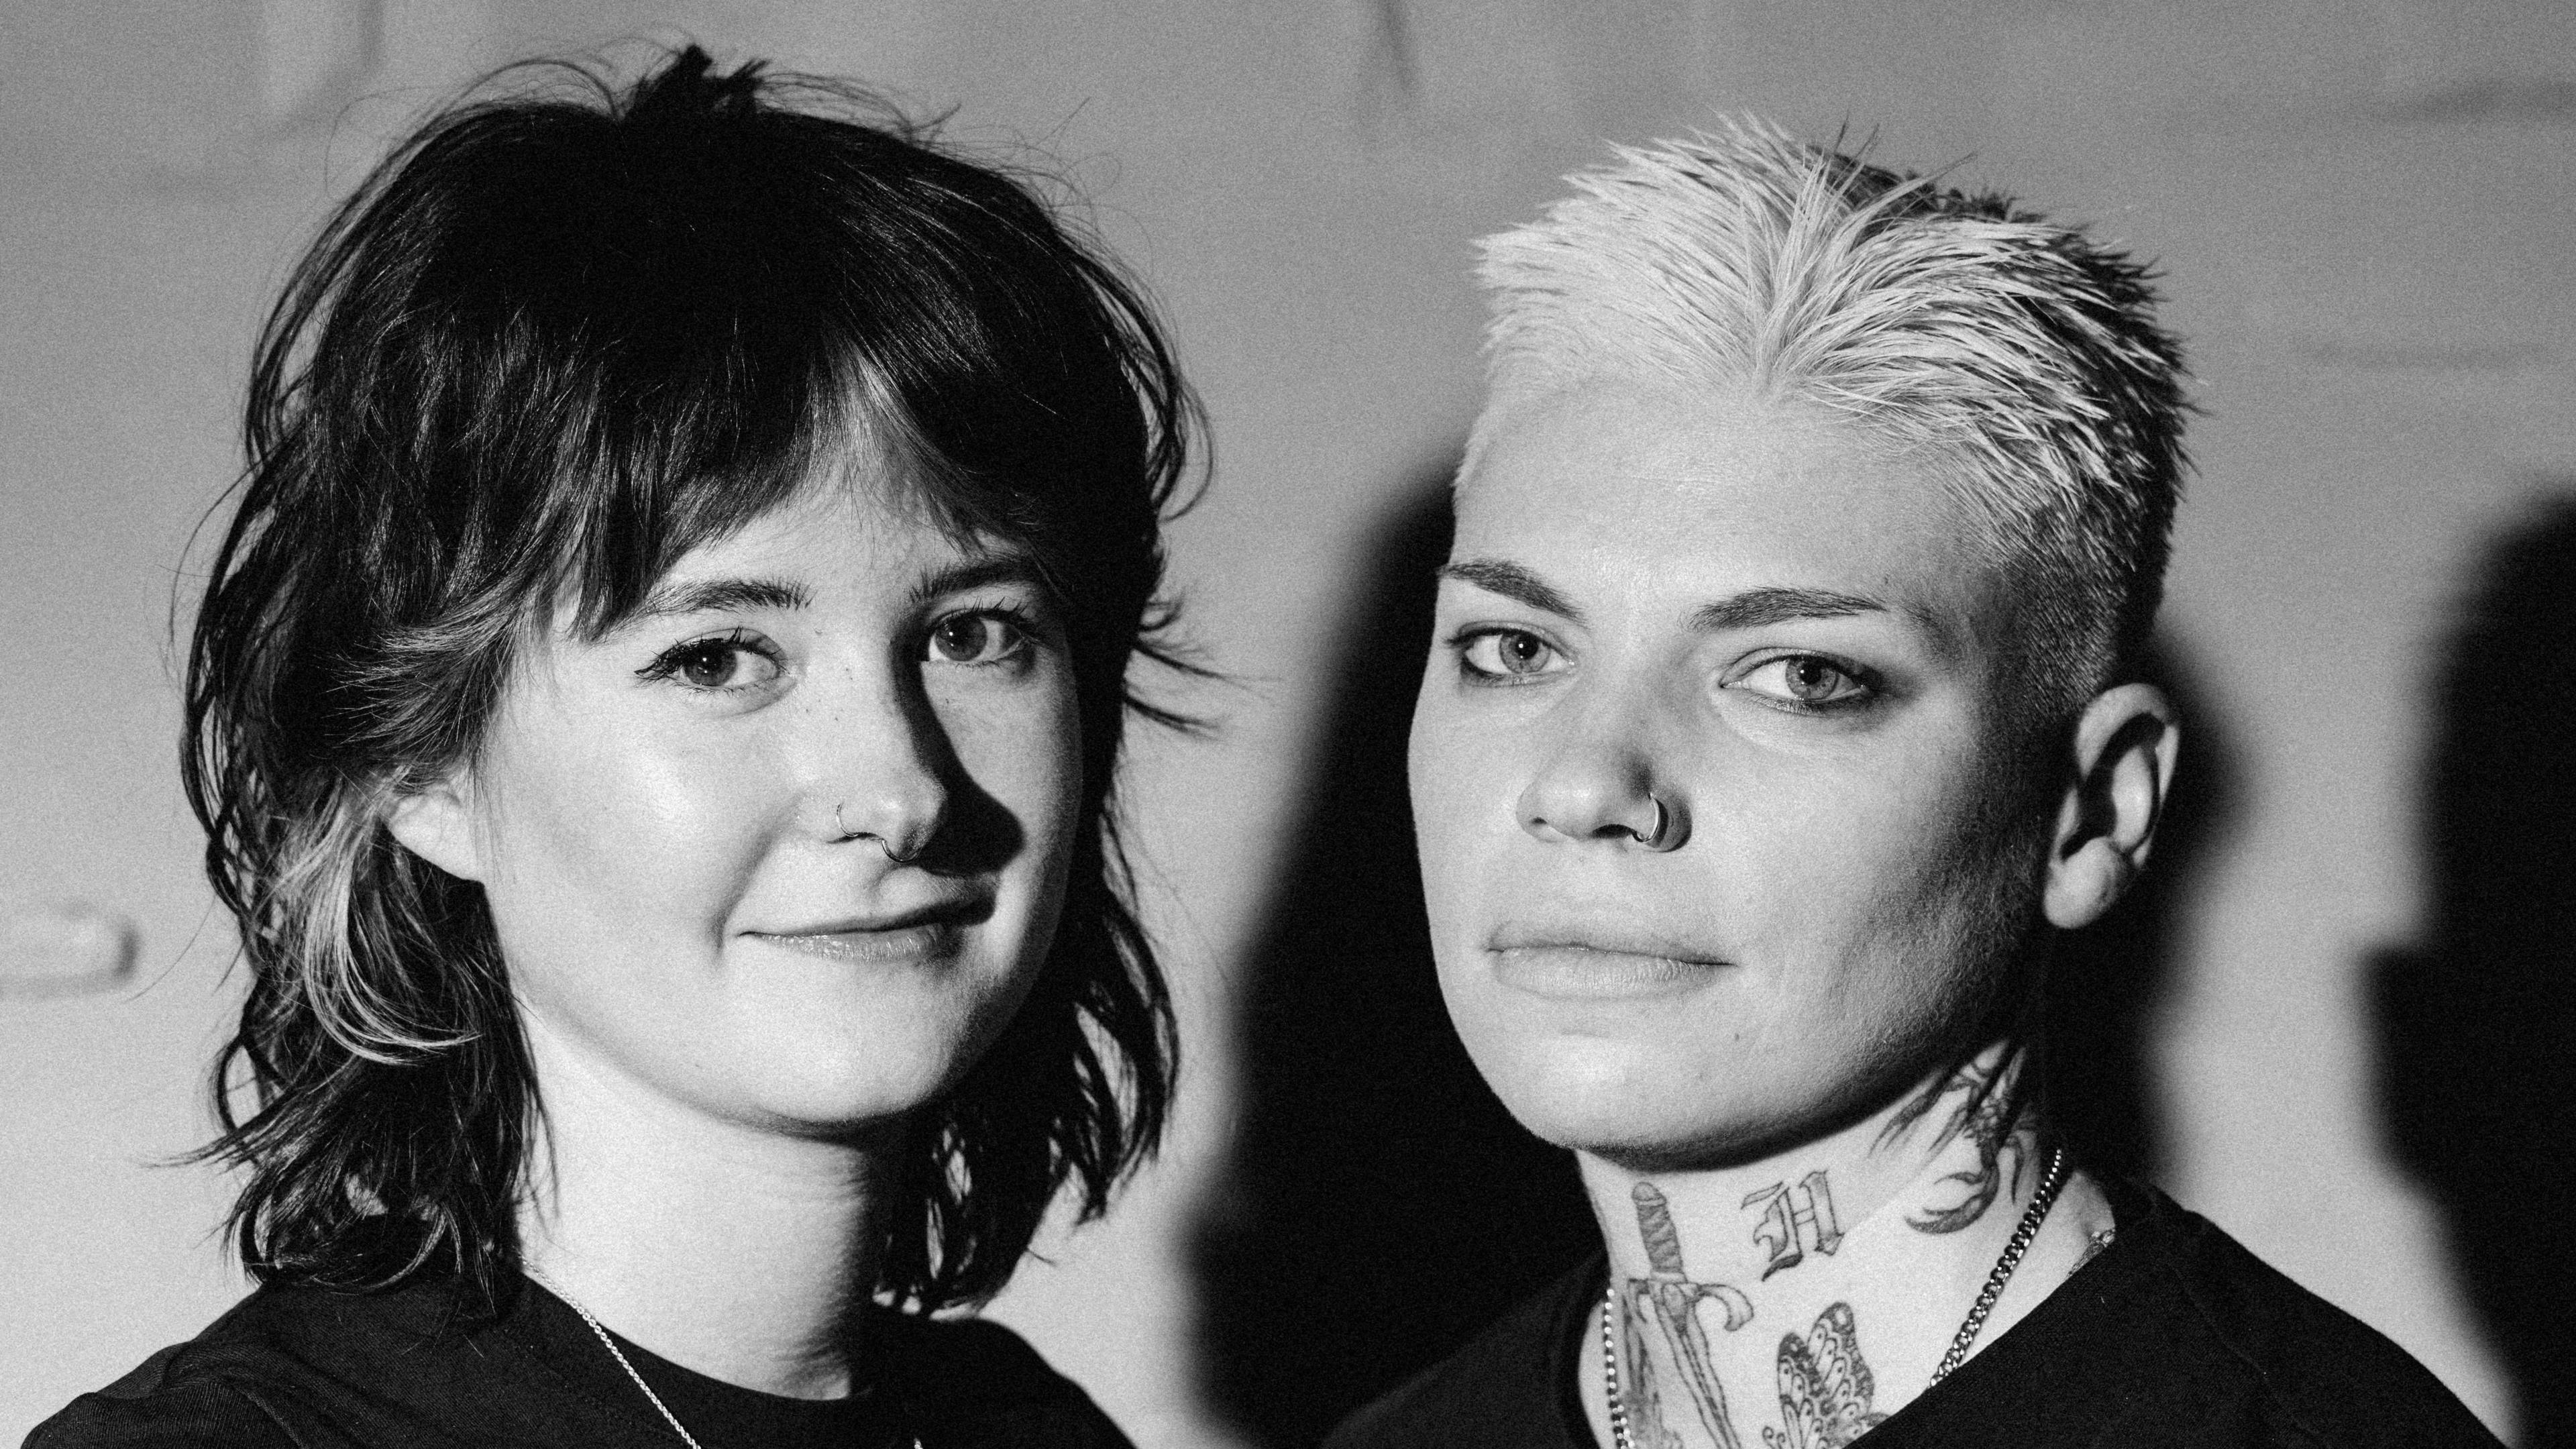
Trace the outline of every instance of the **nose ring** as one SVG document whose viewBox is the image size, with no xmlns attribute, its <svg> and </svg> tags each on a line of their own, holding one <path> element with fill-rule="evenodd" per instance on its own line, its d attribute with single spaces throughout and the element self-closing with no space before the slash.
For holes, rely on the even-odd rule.
<svg viewBox="0 0 2576 1449">
<path fill-rule="evenodd" d="M 1648 798 L 1654 810 L 1654 820 L 1649 830 L 1641 834 L 1631 832 L 1641 846 L 1651 851 L 1663 852 L 1673 849 L 1681 843 L 1675 830 L 1676 816 L 1658 796 L 1650 792 Z"/>
<path fill-rule="evenodd" d="M 833 843 L 842 843 L 866 835 L 874 839 L 891 862 L 898 865 L 909 865 L 920 859 L 921 851 L 918 847 L 910 853 L 899 853 L 890 839 L 882 834 L 850 830 L 842 820 L 843 803 L 836 802 L 833 812 L 833 821 L 837 834 Z"/>
</svg>

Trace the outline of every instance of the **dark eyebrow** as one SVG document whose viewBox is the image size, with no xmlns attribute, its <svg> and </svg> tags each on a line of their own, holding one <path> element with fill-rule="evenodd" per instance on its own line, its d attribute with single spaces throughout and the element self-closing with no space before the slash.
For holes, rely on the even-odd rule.
<svg viewBox="0 0 2576 1449">
<path fill-rule="evenodd" d="M 1035 560 L 1021 553 L 1010 552 L 984 555 L 943 568 L 920 580 L 912 590 L 912 601 L 916 607 L 944 596 L 998 584 L 1020 584 L 1044 590 L 1049 587 Z"/>
<path fill-rule="evenodd" d="M 810 607 L 811 595 L 804 587 L 790 582 L 765 579 L 721 579 L 657 585 L 628 618 L 638 621 L 692 613 L 758 609 L 789 610 Z"/>
<path fill-rule="evenodd" d="M 1834 618 L 1891 612 L 1888 605 L 1868 597 L 1818 589 L 1786 587 L 1763 587 L 1747 590 L 1695 610 L 1690 623 L 1695 631 L 1710 632 L 1755 628 L 1800 619 Z"/>
<path fill-rule="evenodd" d="M 1446 564 L 1436 571 L 1438 577 L 1461 582 L 1580 624 L 1583 614 L 1570 598 L 1525 567 L 1505 561 L 1485 559 L 1469 559 Z"/>
</svg>

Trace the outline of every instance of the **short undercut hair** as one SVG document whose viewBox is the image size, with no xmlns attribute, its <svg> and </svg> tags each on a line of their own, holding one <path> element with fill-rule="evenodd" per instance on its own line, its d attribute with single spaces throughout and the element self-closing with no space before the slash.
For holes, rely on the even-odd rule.
<svg viewBox="0 0 2576 1449">
<path fill-rule="evenodd" d="M 2013 578 L 2022 647 L 2045 675 L 2050 710 L 2069 714 L 2131 667 L 2153 626 L 2184 468 L 2181 349 L 2155 322 L 2151 273 L 2125 255 L 1990 194 L 1972 194 L 1879 167 L 1749 118 L 1680 140 L 1616 150 L 1614 162 L 1568 178 L 1577 191 L 1533 223 L 1483 240 L 1479 275 L 1494 309 L 1487 342 L 1489 399 L 1468 447 L 1466 477 L 1509 402 L 1608 378 L 1696 392 L 1743 389 L 1759 399 L 1817 406 L 1896 446 L 1927 448 L 1954 461 L 1957 487 L 1997 564 Z"/>
</svg>

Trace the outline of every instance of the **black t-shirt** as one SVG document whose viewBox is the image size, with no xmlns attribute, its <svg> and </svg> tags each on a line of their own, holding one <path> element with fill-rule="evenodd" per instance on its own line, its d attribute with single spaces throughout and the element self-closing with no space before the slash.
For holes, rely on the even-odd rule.
<svg viewBox="0 0 2576 1449">
<path fill-rule="evenodd" d="M 383 1449 L 387 1446 L 543 1446 L 547 1449 L 676 1449 L 681 1441 L 583 1320 L 559 1299 L 530 1283 L 498 1319 L 459 1328 L 450 1280 L 363 1295 L 271 1286 L 257 1291 L 193 1340 L 162 1351 L 108 1388 L 80 1398 L 32 1432 L 26 1449 L 287 1449 Z M 928 1449 L 1129 1449 L 1128 1441 L 1087 1397 L 1005 1327 L 978 1321 L 932 1321 L 878 1309 L 865 1327 L 874 1383 L 846 1400 L 808 1401 L 761 1393 L 700 1375 L 619 1339 L 619 1348 L 704 1449 L 896 1449 L 918 1440 Z"/>
<path fill-rule="evenodd" d="M 2500 1447 L 2434 1376 L 2382 1336 L 2262 1263 L 2220 1230 L 2153 1189 L 2106 1181 L 2118 1228 L 2116 1241 L 1966 1364 L 1862 1437 L 1869 1449 L 2180 1446 L 2201 1449 L 2271 1446 Z M 1330 1449 L 1597 1449 L 1577 1393 L 1576 1365 L 1605 1287 L 1606 1264 L 1598 1255 L 1444 1361 L 1355 1414 L 1326 1442 Z"/>
</svg>

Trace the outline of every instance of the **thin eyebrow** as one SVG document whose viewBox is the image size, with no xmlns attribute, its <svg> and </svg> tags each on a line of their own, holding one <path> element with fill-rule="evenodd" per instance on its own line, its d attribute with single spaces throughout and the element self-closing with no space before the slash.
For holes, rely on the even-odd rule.
<svg viewBox="0 0 2576 1449">
<path fill-rule="evenodd" d="M 637 621 L 701 612 L 717 612 L 760 609 L 793 610 L 811 607 L 811 593 L 796 583 L 772 579 L 714 579 L 656 586 L 629 617 Z"/>
<path fill-rule="evenodd" d="M 1569 597 L 1525 566 L 1501 560 L 1471 559 L 1444 564 L 1436 571 L 1439 578 L 1461 582 L 1578 624 L 1582 623 L 1582 612 Z"/>
<path fill-rule="evenodd" d="M 1691 628 L 1704 633 L 1762 627 L 1799 619 L 1837 618 L 1892 612 L 1887 604 L 1864 596 L 1819 589 L 1788 587 L 1762 587 L 1747 590 L 1699 608 L 1691 615 Z"/>
</svg>

